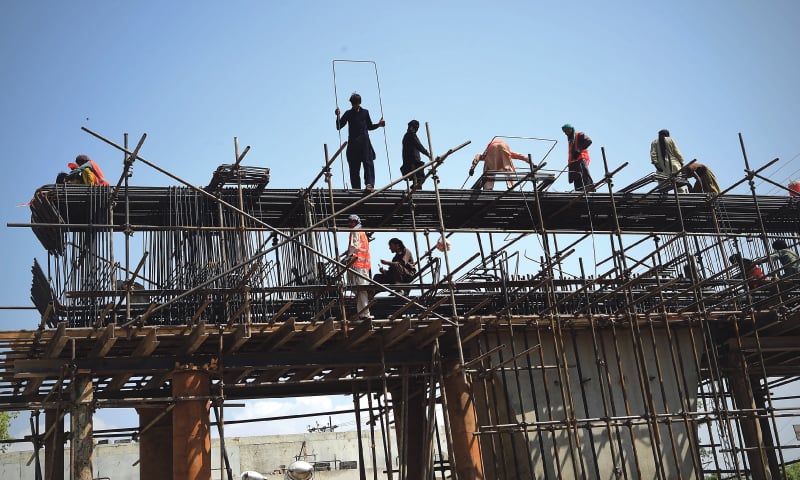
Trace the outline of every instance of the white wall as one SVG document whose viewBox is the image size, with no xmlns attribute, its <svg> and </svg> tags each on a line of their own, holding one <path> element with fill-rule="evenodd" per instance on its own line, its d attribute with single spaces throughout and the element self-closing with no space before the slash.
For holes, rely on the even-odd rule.
<svg viewBox="0 0 800 480">
<path fill-rule="evenodd" d="M 232 438 L 226 439 L 226 447 L 235 479 L 239 478 L 240 473 L 249 470 L 261 472 L 270 480 L 282 480 L 281 465 L 289 465 L 300 452 L 304 439 L 306 443 L 307 461 L 331 461 L 331 469 L 340 467 L 340 461 L 358 461 L 358 438 L 355 431 L 342 432 L 318 432 L 305 434 Z M 94 452 L 94 472 L 96 478 L 108 478 L 112 480 L 139 480 L 139 449 L 136 443 L 97 445 Z M 35 477 L 35 462 L 29 462 L 33 454 L 32 450 L 0 454 L 0 480 L 29 480 Z M 358 480 L 358 468 L 351 470 L 318 471 L 315 475 L 315 480 Z M 378 478 L 387 478 L 384 472 L 386 468 L 380 432 L 376 432 L 376 443 L 375 462 L 377 462 Z M 221 460 L 217 440 L 212 441 L 212 479 L 228 478 L 221 475 L 219 468 Z M 373 459 L 369 454 L 370 436 L 369 431 L 364 431 L 362 437 L 368 478 L 373 478 Z M 69 479 L 69 449 L 65 449 L 65 478 Z M 40 452 L 41 465 L 44 471 L 44 448 Z"/>
</svg>

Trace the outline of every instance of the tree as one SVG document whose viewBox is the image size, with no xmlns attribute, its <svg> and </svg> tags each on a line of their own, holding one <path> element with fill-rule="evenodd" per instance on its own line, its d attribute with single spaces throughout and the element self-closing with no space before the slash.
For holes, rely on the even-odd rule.
<svg viewBox="0 0 800 480">
<path fill-rule="evenodd" d="M 19 415 L 19 412 L 0 412 L 0 440 L 11 439 L 10 430 L 11 421 Z M 9 444 L 3 442 L 0 446 L 0 452 L 6 452 L 8 448 Z"/>
</svg>

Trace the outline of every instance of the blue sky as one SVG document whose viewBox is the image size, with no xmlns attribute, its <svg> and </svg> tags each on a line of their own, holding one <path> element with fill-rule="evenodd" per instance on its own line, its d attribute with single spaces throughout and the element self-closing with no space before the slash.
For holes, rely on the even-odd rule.
<svg viewBox="0 0 800 480">
<path fill-rule="evenodd" d="M 206 185 L 217 165 L 234 161 L 233 137 L 252 148 L 244 163 L 271 168 L 271 188 L 305 187 L 322 167 L 325 143 L 333 152 L 341 142 L 332 114 L 337 104 L 345 110 L 350 92 L 359 91 L 375 122 L 382 114 L 388 127 L 374 132 L 378 187 L 399 175 L 400 141 L 410 119 L 429 122 L 434 154 L 470 140 L 474 143 L 448 159 L 441 171 L 442 188 L 458 188 L 464 183 L 471 158 L 495 135 L 548 138 L 560 141 L 548 162 L 548 168 L 563 169 L 566 153 L 560 126 L 568 121 L 592 137 L 592 175 L 601 177 L 600 146 L 605 148 L 611 168 L 630 162 L 614 182 L 620 187 L 651 172 L 648 147 L 659 129 L 668 127 L 686 157 L 711 165 L 724 188 L 742 177 L 744 166 L 737 133 L 742 132 L 752 166 L 759 166 L 776 157 L 782 160 L 768 171 L 780 183 L 800 175 L 799 61 L 798 57 L 800 1 L 551 2 L 507 1 L 493 2 L 461 1 L 430 2 L 210 1 L 73 2 L 9 1 L 0 3 L 0 103 L 6 116 L 0 136 L 7 173 L 0 178 L 0 215 L 4 225 L 29 221 L 27 202 L 37 187 L 50 182 L 79 153 L 86 153 L 100 163 L 112 184 L 120 177 L 122 155 L 79 129 L 85 126 L 119 143 L 126 131 L 134 145 L 143 132 L 149 135 L 140 155 L 194 184 Z M 1 306 L 29 305 L 30 271 L 34 256 L 45 261 L 46 254 L 28 228 L 3 228 L 0 234 L 4 269 L 0 291 Z M 0 329 L 35 328 L 38 323 L 34 312 L 0 310 Z M 175 182 L 142 165 L 134 167 L 133 185 L 171 185 Z M 539 155 L 531 142 L 511 142 L 514 150 Z M 564 175 L 553 189 L 569 190 Z M 332 61 L 369 59 L 374 64 Z M 777 193 L 766 185 L 759 186 L 761 193 Z"/>
</svg>

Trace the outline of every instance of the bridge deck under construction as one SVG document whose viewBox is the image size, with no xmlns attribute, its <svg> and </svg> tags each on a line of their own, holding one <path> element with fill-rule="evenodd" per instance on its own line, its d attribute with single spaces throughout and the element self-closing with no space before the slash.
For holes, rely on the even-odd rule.
<svg viewBox="0 0 800 480">
<path fill-rule="evenodd" d="M 609 171 L 596 193 L 552 192 L 553 175 L 533 171 L 508 191 L 383 189 L 370 194 L 329 188 L 269 189 L 267 169 L 222 165 L 206 187 L 78 186 L 43 186 L 32 199 L 30 226 L 48 254 L 47 262 L 33 262 L 31 297 L 42 317 L 39 330 L 1 333 L 0 409 L 74 409 L 73 386 L 91 383 L 95 408 L 180 405 L 185 399 L 174 392 L 187 367 L 209 373 L 211 401 L 345 393 L 379 403 L 368 411 L 372 429 L 392 409 L 402 465 L 432 465 L 407 445 L 419 441 L 451 459 L 452 473 L 469 478 L 598 478 L 622 471 L 625 477 L 687 478 L 709 472 L 731 472 L 763 479 L 784 468 L 791 450 L 780 435 L 783 423 L 794 419 L 796 400 L 780 391 L 800 378 L 800 278 L 786 274 L 770 248 L 773 239 L 785 240 L 793 251 L 800 242 L 800 209 L 794 197 L 758 195 L 750 182 L 751 194 L 674 194 L 664 178 L 648 179 L 618 190 Z M 377 237 L 402 236 L 417 260 L 418 273 L 410 283 L 385 285 L 369 279 L 371 319 L 361 320 L 341 253 L 346 247 L 346 217 L 358 213 L 364 229 Z M 756 260 L 771 278 L 755 284 L 732 254 Z M 439 427 L 456 432 L 444 440 L 432 436 Z M 382 254 L 373 241 L 373 266 Z M 436 408 L 448 412 L 442 426 Z"/>
</svg>

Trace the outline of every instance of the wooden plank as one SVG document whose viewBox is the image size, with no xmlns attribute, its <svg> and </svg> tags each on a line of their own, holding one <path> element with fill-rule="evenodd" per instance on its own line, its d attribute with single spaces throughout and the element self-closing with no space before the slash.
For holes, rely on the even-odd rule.
<svg viewBox="0 0 800 480">
<path fill-rule="evenodd" d="M 54 358 L 59 356 L 63 350 L 69 338 L 66 334 L 66 322 L 60 322 L 54 335 L 48 343 L 44 354 L 44 358 Z"/>
<path fill-rule="evenodd" d="M 252 338 L 249 334 L 249 326 L 244 324 L 238 324 L 233 334 L 233 342 L 225 351 L 226 354 L 231 354 L 236 352 L 251 338 Z"/>
<path fill-rule="evenodd" d="M 191 334 L 188 337 L 183 347 L 182 353 L 187 356 L 193 354 L 202 344 L 208 337 L 205 328 L 205 321 L 200 321 L 192 330 Z"/>
<path fill-rule="evenodd" d="M 132 354 L 133 357 L 138 357 L 138 358 L 150 356 L 160 343 L 157 339 L 157 332 L 155 329 L 151 329 L 142 339 Z M 124 386 L 132 376 L 131 374 L 123 374 L 114 377 L 109 383 L 105 391 L 117 391 L 124 387 Z"/>
<path fill-rule="evenodd" d="M 360 323 L 350 330 L 346 343 L 347 343 L 347 348 L 353 349 L 373 336 L 376 332 L 373 327 L 372 320 L 365 320 Z"/>
<path fill-rule="evenodd" d="M 260 349 L 266 351 L 277 349 L 283 345 L 296 335 L 297 331 L 296 328 L 295 317 L 290 318 L 281 325 L 277 331 L 271 333 L 267 339 L 261 344 Z"/>
<path fill-rule="evenodd" d="M 94 346 L 88 356 L 92 358 L 102 358 L 107 354 L 116 342 L 115 331 L 116 324 L 112 323 L 107 326 L 97 338 Z"/>
<path fill-rule="evenodd" d="M 394 325 L 389 334 L 384 337 L 383 348 L 390 348 L 398 343 L 411 333 L 411 318 L 406 318 Z"/>
<path fill-rule="evenodd" d="M 414 332 L 413 336 L 409 339 L 409 343 L 416 349 L 420 349 L 427 346 L 441 336 L 444 332 L 442 328 L 443 323 L 441 319 L 436 319 L 427 326 Z"/>
<path fill-rule="evenodd" d="M 329 318 L 324 322 L 316 327 L 310 336 L 307 348 L 312 351 L 318 348 L 337 333 L 333 318 Z"/>
</svg>

